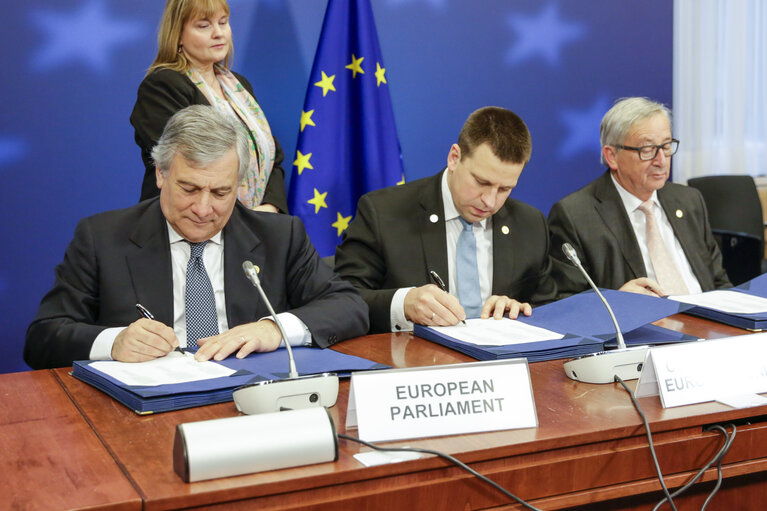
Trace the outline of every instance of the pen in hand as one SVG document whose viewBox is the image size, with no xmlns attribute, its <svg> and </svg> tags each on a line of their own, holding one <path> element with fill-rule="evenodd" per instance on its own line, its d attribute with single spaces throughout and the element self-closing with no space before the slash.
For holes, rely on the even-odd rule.
<svg viewBox="0 0 767 511">
<path fill-rule="evenodd" d="M 139 313 L 144 317 L 151 320 L 155 319 L 152 313 L 145 307 L 139 303 L 136 303 L 135 306 Z M 179 346 L 173 349 L 183 354 L 184 350 Z"/>
<path fill-rule="evenodd" d="M 443 280 L 441 278 L 435 271 L 431 270 L 429 272 L 430 277 L 434 284 L 438 286 L 442 291 L 447 292 L 447 290 Z M 466 325 L 466 324 L 465 320 L 461 320 L 462 325 Z"/>
</svg>

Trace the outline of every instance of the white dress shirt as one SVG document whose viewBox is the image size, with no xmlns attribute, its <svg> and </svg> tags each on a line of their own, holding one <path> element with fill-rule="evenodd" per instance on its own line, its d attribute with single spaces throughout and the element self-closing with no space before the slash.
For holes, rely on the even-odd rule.
<svg viewBox="0 0 767 511">
<path fill-rule="evenodd" d="M 456 251 L 458 238 L 464 226 L 459 219 L 460 215 L 454 204 L 447 182 L 447 170 L 444 170 L 441 181 L 441 190 L 445 221 L 448 270 L 447 283 L 449 293 L 457 298 L 456 265 Z M 481 221 L 472 223 L 476 241 L 477 260 L 482 303 L 485 303 L 492 293 L 493 265 L 493 233 L 492 216 Z M 399 288 L 393 296 L 390 308 L 391 331 L 412 331 L 414 324 L 405 318 L 404 303 L 405 295 L 414 287 Z M 440 275 L 444 281 L 446 276 Z"/>
<path fill-rule="evenodd" d="M 658 201 L 657 192 L 654 190 L 650 199 L 653 203 L 653 208 L 656 220 L 658 224 L 661 237 L 681 276 L 690 294 L 699 293 L 703 290 L 693 272 L 679 241 L 674 234 L 673 229 L 664 210 Z M 620 185 L 611 173 L 610 176 L 619 194 L 628 215 L 638 243 L 648 278 L 658 281 L 650 259 L 646 236 L 646 216 L 639 208 L 643 201 L 632 194 Z"/>
</svg>

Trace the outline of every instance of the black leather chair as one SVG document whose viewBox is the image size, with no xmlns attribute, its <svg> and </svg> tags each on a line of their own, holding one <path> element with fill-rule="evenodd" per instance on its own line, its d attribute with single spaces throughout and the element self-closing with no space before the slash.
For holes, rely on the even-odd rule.
<svg viewBox="0 0 767 511">
<path fill-rule="evenodd" d="M 688 185 L 697 188 L 702 194 L 708 210 L 710 226 L 723 254 L 723 265 L 732 283 L 737 285 L 752 279 L 767 270 L 767 264 L 764 258 L 764 224 L 761 204 L 753 178 L 747 175 L 720 175 L 694 178 L 688 180 Z"/>
</svg>

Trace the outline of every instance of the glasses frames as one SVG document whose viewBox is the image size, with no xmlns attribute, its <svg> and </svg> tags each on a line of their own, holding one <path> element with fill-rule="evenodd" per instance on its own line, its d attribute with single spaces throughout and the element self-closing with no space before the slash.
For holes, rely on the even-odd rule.
<svg viewBox="0 0 767 511">
<path fill-rule="evenodd" d="M 646 161 L 653 160 L 657 155 L 660 150 L 663 150 L 664 155 L 667 157 L 673 156 L 677 152 L 679 144 L 679 140 L 673 139 L 670 141 L 662 144 L 654 145 L 648 145 L 637 147 L 627 146 L 618 144 L 614 146 L 621 149 L 636 151 L 640 159 L 641 160 Z"/>
</svg>

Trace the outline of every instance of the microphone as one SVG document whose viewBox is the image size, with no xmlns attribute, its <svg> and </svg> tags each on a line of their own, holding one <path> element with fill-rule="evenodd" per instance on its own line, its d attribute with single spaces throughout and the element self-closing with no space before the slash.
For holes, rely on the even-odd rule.
<svg viewBox="0 0 767 511">
<path fill-rule="evenodd" d="M 244 271 L 247 277 L 257 289 L 279 330 L 288 353 L 289 361 L 289 378 L 298 378 L 298 373 L 296 367 L 292 349 L 282 324 L 274 310 L 262 287 L 254 266 L 251 261 L 245 260 L 242 265 Z"/>
<path fill-rule="evenodd" d="M 614 350 L 595 353 L 572 359 L 564 363 L 565 374 L 573 380 L 590 383 L 611 383 L 615 381 L 615 376 L 620 376 L 623 380 L 638 379 L 641 372 L 648 346 L 642 346 L 627 348 L 621 331 L 616 318 L 611 307 L 586 271 L 573 247 L 568 243 L 563 243 L 562 249 L 565 255 L 571 263 L 579 269 L 606 308 L 613 322 L 616 332 L 618 348 Z"/>
<path fill-rule="evenodd" d="M 282 380 L 271 380 L 256 382 L 239 387 L 233 391 L 233 398 L 238 411 L 248 415 L 323 406 L 332 407 L 337 399 L 339 383 L 337 373 L 324 373 L 315 375 L 299 376 L 297 371 L 293 352 L 282 324 L 272 306 L 260 283 L 256 268 L 251 261 L 244 261 L 242 266 L 246 276 L 256 288 L 260 295 L 279 330 L 289 358 L 289 378 Z"/>
</svg>

